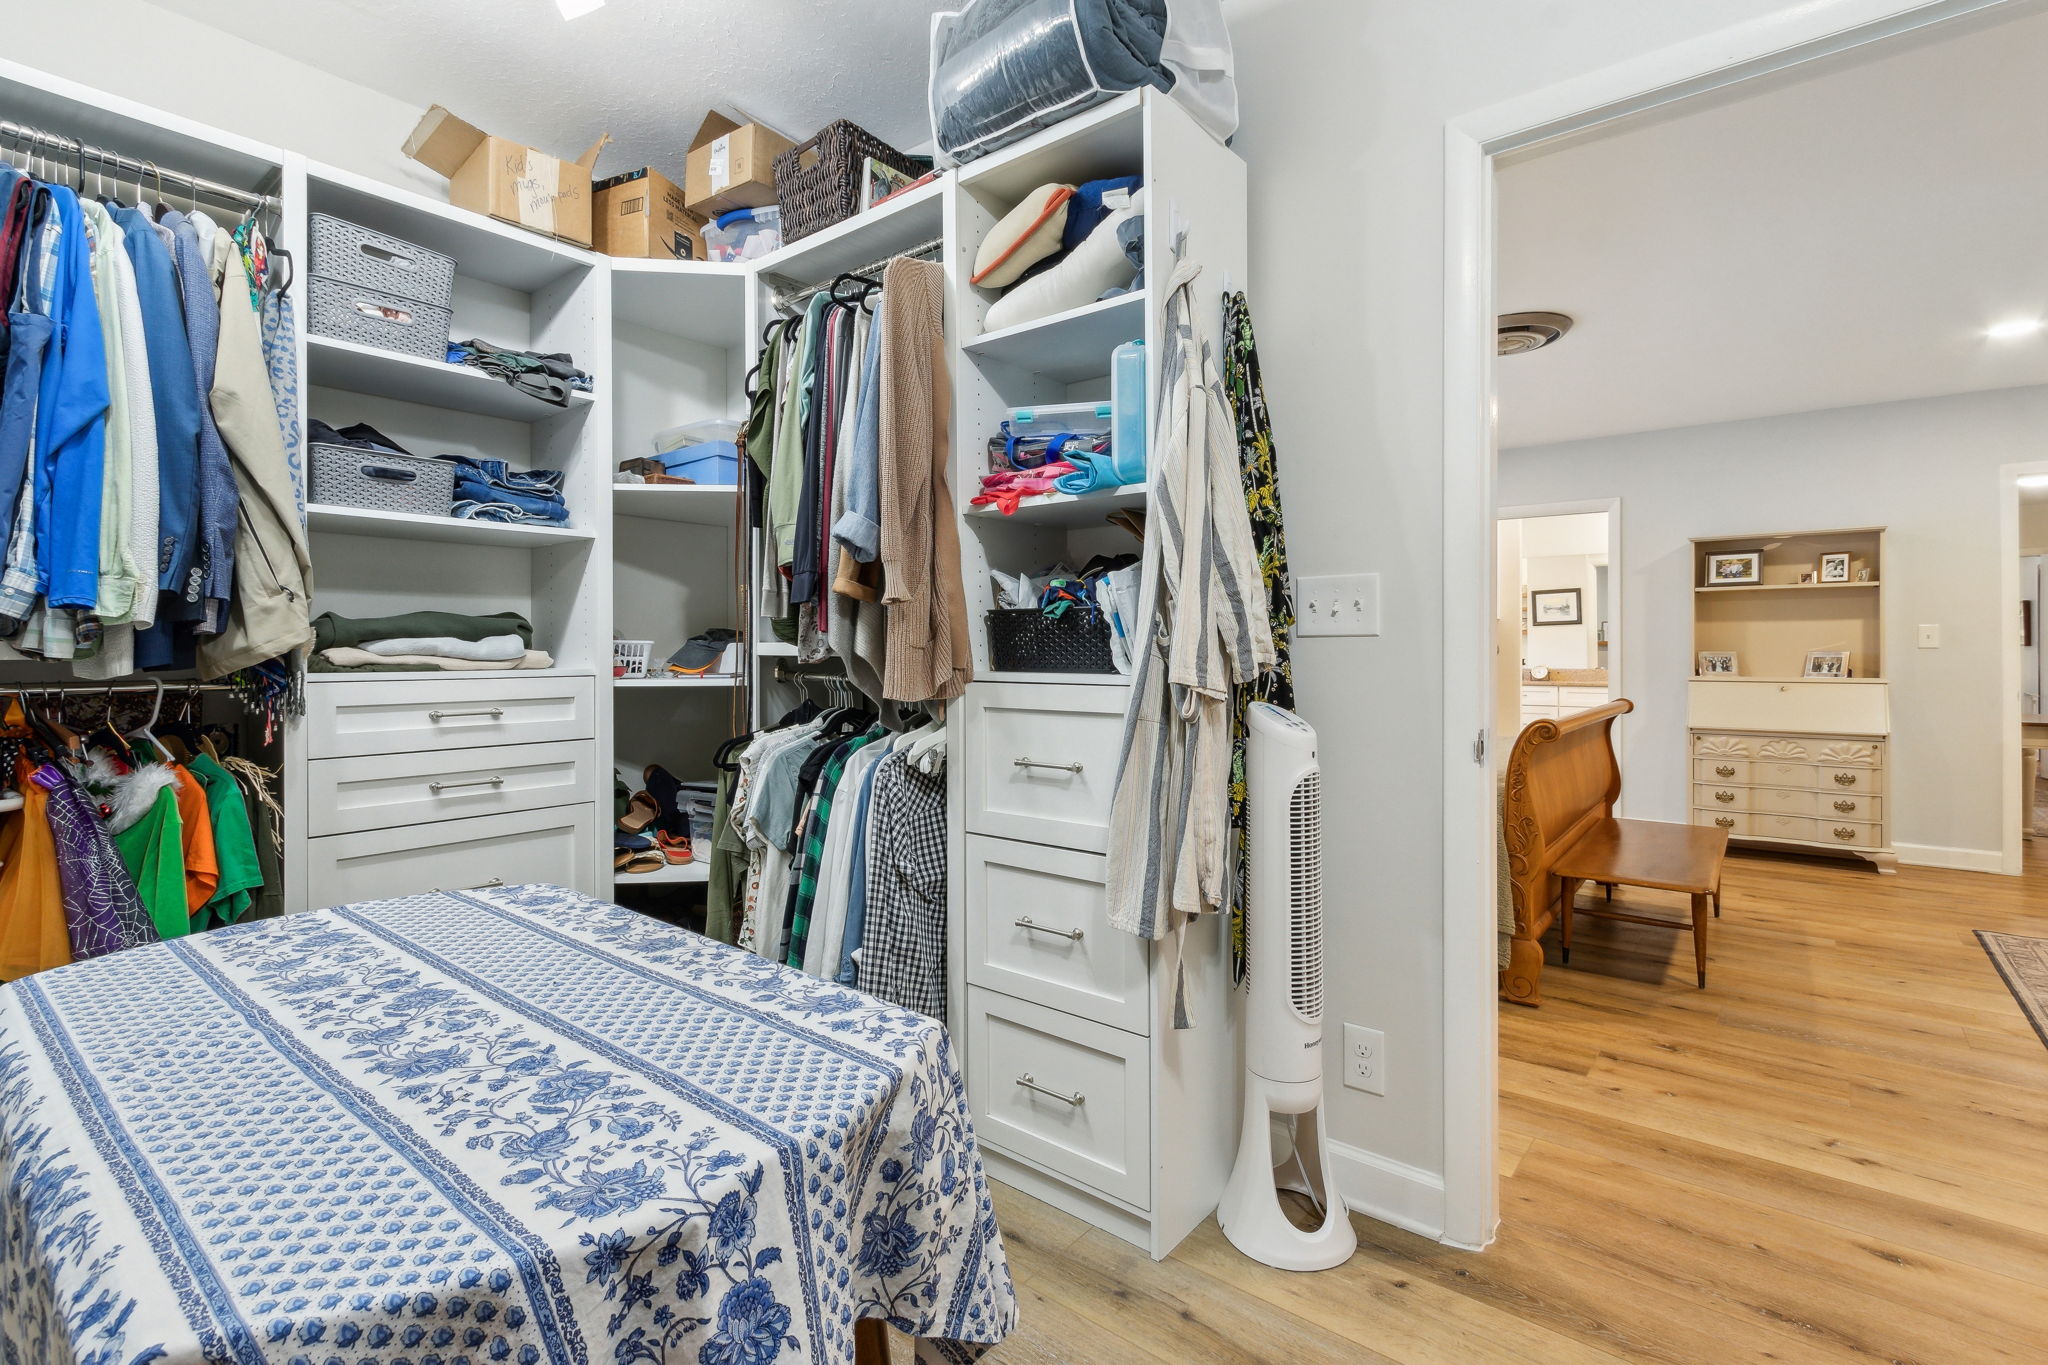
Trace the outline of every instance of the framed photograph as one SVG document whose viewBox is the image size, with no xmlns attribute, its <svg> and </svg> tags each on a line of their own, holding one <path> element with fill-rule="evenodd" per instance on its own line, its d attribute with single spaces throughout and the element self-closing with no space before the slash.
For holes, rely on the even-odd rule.
<svg viewBox="0 0 2048 1365">
<path fill-rule="evenodd" d="M 1824 583 L 1846 583 L 1851 581 L 1851 555 L 1845 552 L 1824 554 L 1820 557 L 1819 570 L 1819 582 Z"/>
<path fill-rule="evenodd" d="M 1732 651 L 1703 651 L 1698 654 L 1698 672 L 1700 676 L 1735 676 L 1739 674 L 1738 655 Z"/>
<path fill-rule="evenodd" d="M 1803 585 L 1812 584 L 1816 582 L 1816 573 L 1812 570 L 1800 571 L 1798 582 Z"/>
<path fill-rule="evenodd" d="M 1538 626 L 1577 625 L 1582 623 L 1581 590 L 1576 588 L 1547 590 L 1533 590 L 1531 594 L 1532 624 Z"/>
<path fill-rule="evenodd" d="M 1822 650 L 1808 652 L 1805 658 L 1803 678 L 1843 679 L 1849 677 L 1849 650 Z"/>
<path fill-rule="evenodd" d="M 1710 553 L 1706 558 L 1705 574 L 1706 586 L 1726 586 L 1761 582 L 1761 552 L 1740 552 L 1736 553 Z"/>
</svg>

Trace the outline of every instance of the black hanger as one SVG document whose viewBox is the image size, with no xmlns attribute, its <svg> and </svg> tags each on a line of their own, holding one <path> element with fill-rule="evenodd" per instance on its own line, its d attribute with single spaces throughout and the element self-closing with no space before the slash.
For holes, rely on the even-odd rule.
<svg viewBox="0 0 2048 1365">
<path fill-rule="evenodd" d="M 725 772 L 737 772 L 739 766 L 735 759 L 738 753 L 750 745 L 755 737 L 754 732 L 748 731 L 728 739 L 715 751 L 712 761 L 714 767 Z"/>
<path fill-rule="evenodd" d="M 274 261 L 282 261 L 284 268 L 282 280 L 271 284 L 270 291 L 281 295 L 289 292 L 295 277 L 295 267 L 291 250 L 271 244 L 269 248 L 269 257 Z M 271 273 L 275 276 L 277 272 L 274 265 Z"/>
</svg>

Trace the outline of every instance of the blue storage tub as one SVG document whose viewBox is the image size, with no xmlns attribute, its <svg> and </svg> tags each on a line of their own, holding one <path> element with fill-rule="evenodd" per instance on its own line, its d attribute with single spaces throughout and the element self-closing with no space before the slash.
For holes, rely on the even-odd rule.
<svg viewBox="0 0 2048 1365">
<path fill-rule="evenodd" d="M 730 486 L 739 483 L 739 456 L 736 444 L 722 440 L 692 444 L 657 456 L 665 471 L 672 475 L 689 478 L 699 485 Z"/>
</svg>

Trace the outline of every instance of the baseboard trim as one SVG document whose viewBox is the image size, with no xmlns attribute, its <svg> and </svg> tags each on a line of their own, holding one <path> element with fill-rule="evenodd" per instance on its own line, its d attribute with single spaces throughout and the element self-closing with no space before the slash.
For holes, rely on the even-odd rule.
<svg viewBox="0 0 2048 1365">
<path fill-rule="evenodd" d="M 1446 1206 L 1445 1185 L 1440 1175 L 1334 1140 L 1328 1146 L 1344 1202 L 1352 1211 L 1435 1240 L 1443 1240 Z"/>
<path fill-rule="evenodd" d="M 2002 851 L 1898 843 L 1894 847 L 1901 864 L 1997 874 L 2004 872 Z"/>
</svg>

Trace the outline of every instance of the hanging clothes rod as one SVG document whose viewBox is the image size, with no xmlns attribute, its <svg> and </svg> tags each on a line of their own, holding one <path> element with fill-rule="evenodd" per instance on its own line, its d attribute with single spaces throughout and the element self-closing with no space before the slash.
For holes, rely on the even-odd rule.
<svg viewBox="0 0 2048 1365">
<path fill-rule="evenodd" d="M 944 247 L 945 240 L 942 236 L 908 249 L 895 252 L 842 274 L 867 275 L 885 268 L 890 262 L 899 258 L 917 259 L 930 256 Z M 806 305 L 813 296 L 832 287 L 831 281 L 778 293 L 773 297 L 773 306 L 777 311 L 794 312 Z"/>
<path fill-rule="evenodd" d="M 160 691 L 166 696 L 196 692 L 231 692 L 237 690 L 230 684 L 169 681 L 158 687 L 153 685 L 61 684 L 48 685 L 22 682 L 0 682 L 0 695 L 26 694 L 33 696 L 59 695 L 104 696 L 111 694 L 148 694 Z"/>
<path fill-rule="evenodd" d="M 72 168 L 82 174 L 88 161 L 105 174 L 119 172 L 135 176 L 139 185 L 145 176 L 155 178 L 160 192 L 164 181 L 190 186 L 194 199 L 200 195 L 255 210 L 276 212 L 282 207 L 276 197 L 175 170 L 163 170 L 153 162 L 140 160 L 9 120 L 0 120 L 0 138 L 14 143 L 38 157 L 47 151 L 49 160 L 69 159 Z"/>
</svg>

